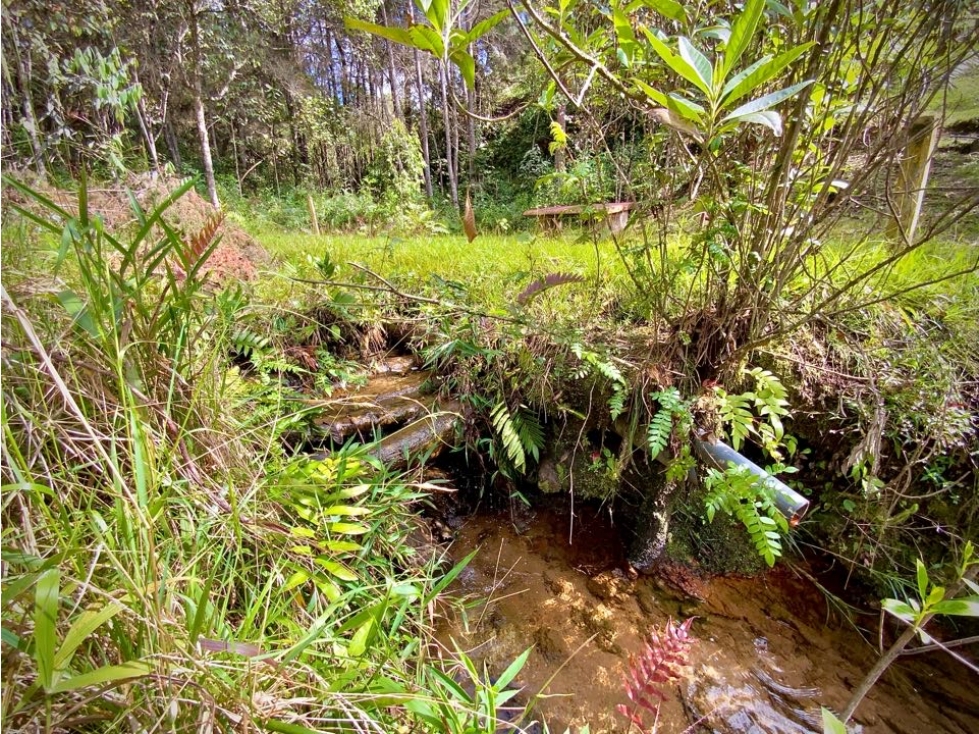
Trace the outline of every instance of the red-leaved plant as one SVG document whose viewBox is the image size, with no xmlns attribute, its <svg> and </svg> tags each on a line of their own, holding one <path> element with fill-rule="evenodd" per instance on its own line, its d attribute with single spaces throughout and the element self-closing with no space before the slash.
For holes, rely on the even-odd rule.
<svg viewBox="0 0 979 734">
<path fill-rule="evenodd" d="M 688 661 L 689 649 L 695 640 L 690 635 L 690 628 L 694 618 L 692 617 L 679 624 L 670 618 L 662 629 L 654 628 L 641 653 L 630 657 L 630 667 L 624 678 L 624 687 L 632 706 L 618 704 L 617 711 L 629 719 L 631 724 L 642 732 L 655 730 L 662 701 L 666 699 L 665 687 L 681 678 Z M 647 726 L 645 722 L 647 715 L 652 715 L 653 721 Z"/>
</svg>

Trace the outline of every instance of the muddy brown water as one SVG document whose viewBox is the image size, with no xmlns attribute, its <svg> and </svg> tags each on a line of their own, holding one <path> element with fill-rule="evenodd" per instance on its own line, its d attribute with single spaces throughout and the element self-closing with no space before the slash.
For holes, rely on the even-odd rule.
<svg viewBox="0 0 979 734">
<path fill-rule="evenodd" d="M 515 684 L 523 687 L 523 704 L 540 694 L 529 717 L 520 724 L 527 732 L 544 731 L 538 721 L 557 733 L 589 726 L 591 732 L 627 732 L 627 720 L 616 712 L 616 704 L 628 704 L 622 683 L 630 654 L 639 651 L 650 629 L 669 620 L 696 616 L 688 676 L 670 689 L 660 712 L 658 732 L 739 732 L 783 734 L 821 731 L 820 705 L 840 711 L 878 653 L 851 625 L 839 618 L 810 579 L 784 566 L 756 579 L 717 578 L 702 580 L 681 567 L 666 569 L 660 578 L 629 578 L 619 537 L 605 512 L 579 509 L 569 544 L 569 510 L 524 511 L 520 514 L 479 514 L 460 519 L 449 555 L 458 561 L 476 547 L 481 550 L 455 583 L 455 591 L 473 600 L 465 611 L 452 614 L 441 621 L 436 637 L 448 649 L 457 644 L 495 676 L 530 645 L 534 648 Z M 865 733 L 979 734 L 979 677 L 941 652 L 899 659 L 864 701 L 854 719 Z"/>
</svg>

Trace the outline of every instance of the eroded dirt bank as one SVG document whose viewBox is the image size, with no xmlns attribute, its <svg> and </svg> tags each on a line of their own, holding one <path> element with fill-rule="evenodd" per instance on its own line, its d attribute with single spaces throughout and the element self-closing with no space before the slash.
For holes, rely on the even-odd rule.
<svg viewBox="0 0 979 734">
<path fill-rule="evenodd" d="M 477 546 L 481 551 L 456 583 L 456 592 L 489 601 L 472 605 L 464 614 L 443 621 L 437 635 L 445 646 L 459 645 L 495 675 L 529 645 L 535 647 L 517 683 L 525 687 L 524 703 L 532 698 L 546 681 L 551 681 L 532 716 L 546 721 L 552 733 L 589 724 L 592 732 L 626 732 L 626 721 L 614 708 L 628 702 L 621 685 L 630 654 L 639 650 L 649 629 L 668 620 L 696 616 L 689 678 L 673 688 L 661 711 L 660 732 L 679 732 L 698 722 L 690 731 L 782 733 L 820 731 L 819 706 L 842 709 L 853 689 L 873 663 L 876 654 L 868 642 L 833 610 L 812 582 L 799 572 L 784 566 L 756 579 L 717 578 L 705 582 L 681 567 L 667 569 L 657 578 L 630 578 L 618 534 L 605 510 L 577 508 L 571 545 L 569 541 L 569 507 L 509 514 L 483 514 L 456 519 L 457 532 L 449 554 L 457 561 Z M 964 734 L 979 731 L 979 677 L 940 652 L 903 659 L 886 674 L 860 708 L 856 719 L 865 732 L 910 734 L 946 732 Z M 872 627 L 872 618 L 860 621 Z"/>
</svg>

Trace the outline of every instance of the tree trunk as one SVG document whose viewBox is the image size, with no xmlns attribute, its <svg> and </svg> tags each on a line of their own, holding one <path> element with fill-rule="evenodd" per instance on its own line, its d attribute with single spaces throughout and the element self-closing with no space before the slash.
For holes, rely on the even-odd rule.
<svg viewBox="0 0 979 734">
<path fill-rule="evenodd" d="M 426 195 L 430 201 L 433 197 L 433 190 L 431 170 L 427 109 L 425 101 L 425 90 L 422 73 L 420 54 L 416 48 L 413 52 L 415 72 L 415 82 L 418 99 L 419 115 L 419 127 L 424 163 L 424 175 Z M 412 23 L 414 22 L 414 12 L 412 3 L 408 3 L 409 18 Z"/>
<path fill-rule="evenodd" d="M 450 197 L 454 206 L 458 207 L 458 185 L 454 160 L 452 127 L 449 109 L 448 78 L 448 71 L 447 64 L 442 60 L 439 72 L 442 102 L 442 111 L 446 148 L 445 154 L 450 190 Z"/>
<path fill-rule="evenodd" d="M 171 122 L 168 118 L 164 120 L 163 127 L 164 138 L 173 164 L 179 172 L 182 167 L 182 159 L 179 148 L 179 144 Z"/>
<path fill-rule="evenodd" d="M 158 153 L 155 138 L 150 127 L 144 99 L 140 97 L 137 103 L 135 112 L 137 121 L 147 152 L 152 170 L 159 174 L 160 168 Z M 133 77 L 136 83 L 140 83 L 138 75 Z"/>
<path fill-rule="evenodd" d="M 402 110 L 399 99 L 397 87 L 397 77 L 392 42 L 385 40 L 385 44 L 387 49 L 388 68 L 394 119 L 402 119 Z M 388 24 L 388 16 L 384 2 L 382 2 L 380 7 L 382 22 L 386 27 Z"/>
<path fill-rule="evenodd" d="M 216 209 L 220 209 L 220 202 L 218 198 L 214 173 L 206 115 L 203 100 L 203 86 L 200 43 L 197 10 L 193 1 L 188 4 L 190 12 L 190 28 L 193 57 L 192 62 L 194 67 L 192 72 L 193 84 L 193 99 L 199 139 L 201 148 L 202 162 L 210 202 Z"/>
<path fill-rule="evenodd" d="M 27 131 L 37 174 L 43 178 L 47 178 L 43 149 L 38 132 L 38 123 L 34 110 L 31 91 L 29 61 L 25 61 L 24 56 L 25 51 L 21 48 L 15 23 L 11 23 L 10 28 L 16 59 L 18 83 L 20 90 L 24 120 L 24 126 Z"/>
</svg>

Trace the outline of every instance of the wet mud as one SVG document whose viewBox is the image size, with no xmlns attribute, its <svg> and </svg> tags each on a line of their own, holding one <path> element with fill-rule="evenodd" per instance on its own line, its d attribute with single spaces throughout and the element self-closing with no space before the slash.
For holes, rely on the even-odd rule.
<svg viewBox="0 0 979 734">
<path fill-rule="evenodd" d="M 615 706 L 629 703 L 622 686 L 630 655 L 640 650 L 651 629 L 668 621 L 695 617 L 688 675 L 668 688 L 658 721 L 658 732 L 821 732 L 820 705 L 839 711 L 878 655 L 868 640 L 835 611 L 811 580 L 809 568 L 782 566 L 758 578 L 700 578 L 686 567 L 663 567 L 654 578 L 630 575 L 618 533 L 605 509 L 578 508 L 572 528 L 570 508 L 558 509 L 477 515 L 456 519 L 457 530 L 449 554 L 458 561 L 476 547 L 481 550 L 455 583 L 454 591 L 471 602 L 462 610 L 445 616 L 436 634 L 447 651 L 457 645 L 496 676 L 528 646 L 534 649 L 515 684 L 523 687 L 520 703 L 533 703 L 532 714 L 518 725 L 527 731 L 578 731 L 586 725 L 594 732 L 628 732 L 628 723 Z M 972 734 L 979 731 L 979 676 L 940 652 L 900 659 L 883 677 L 858 710 L 855 730 L 871 733 L 926 734 Z"/>
</svg>

